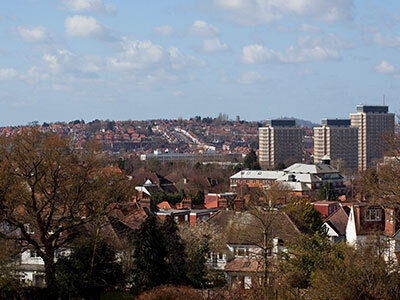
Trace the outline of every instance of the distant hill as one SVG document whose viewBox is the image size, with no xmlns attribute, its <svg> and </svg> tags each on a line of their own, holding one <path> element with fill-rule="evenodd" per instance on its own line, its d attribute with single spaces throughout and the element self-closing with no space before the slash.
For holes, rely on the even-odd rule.
<svg viewBox="0 0 400 300">
<path fill-rule="evenodd" d="M 312 128 L 313 127 L 318 126 L 321 124 L 310 122 L 312 121 L 300 119 L 292 117 L 282 117 L 277 119 L 284 119 L 295 120 L 297 125 L 301 125 L 300 126 Z"/>
</svg>

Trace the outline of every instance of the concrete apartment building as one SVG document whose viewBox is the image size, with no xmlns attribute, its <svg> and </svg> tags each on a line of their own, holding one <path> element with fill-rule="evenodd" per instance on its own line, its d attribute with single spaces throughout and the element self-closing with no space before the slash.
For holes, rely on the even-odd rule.
<svg viewBox="0 0 400 300">
<path fill-rule="evenodd" d="M 283 120 L 267 120 L 265 127 L 259 128 L 259 160 L 260 164 L 263 168 L 276 166 L 279 162 L 284 162 L 290 159 L 294 159 L 298 162 L 302 161 L 303 152 L 302 141 L 302 128 L 296 127 L 295 120 Z"/>
<path fill-rule="evenodd" d="M 322 126 L 318 127 L 314 127 L 314 163 L 318 164 L 322 163 L 324 156 L 328 156 L 331 160 L 341 164 L 341 168 L 356 170 L 358 167 L 358 128 L 351 126 L 351 119 L 322 119 Z"/>
<path fill-rule="evenodd" d="M 351 126 L 358 128 L 358 166 L 359 170 L 365 170 L 373 164 L 375 160 L 382 159 L 385 151 L 385 137 L 394 134 L 395 115 L 388 112 L 388 106 L 377 106 L 357 105 L 357 112 L 350 114 Z"/>
</svg>

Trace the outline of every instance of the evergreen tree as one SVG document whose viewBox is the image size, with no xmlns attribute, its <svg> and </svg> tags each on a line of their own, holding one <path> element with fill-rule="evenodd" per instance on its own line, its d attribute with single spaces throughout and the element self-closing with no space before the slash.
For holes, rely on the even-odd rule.
<svg viewBox="0 0 400 300">
<path fill-rule="evenodd" d="M 338 199 L 335 189 L 329 183 L 325 183 L 319 192 L 319 199 L 322 200 L 333 201 L 337 201 Z"/>
<path fill-rule="evenodd" d="M 150 214 L 135 233 L 134 242 L 133 244 L 134 248 L 132 259 L 133 259 L 132 290 L 134 293 L 138 293 L 160 285 L 166 283 L 166 278 L 168 278 L 167 261 L 168 254 L 167 251 L 165 238 L 161 230 L 157 219 L 154 215 Z"/>
<path fill-rule="evenodd" d="M 303 219 L 305 223 L 312 231 L 313 232 L 317 232 L 321 230 L 322 229 L 323 221 L 322 221 L 320 212 L 315 209 L 314 208 L 312 204 L 308 203 L 306 203 L 303 210 L 302 215 Z"/>
<path fill-rule="evenodd" d="M 254 150 L 252 148 L 251 150 L 246 156 L 244 160 L 244 164 L 245 168 L 247 168 L 251 170 L 258 170 L 260 169 L 260 165 L 259 165 L 257 156 Z"/>
<path fill-rule="evenodd" d="M 71 255 L 59 259 L 56 265 L 56 277 L 61 296 L 69 298 L 74 297 L 82 297 L 86 299 L 98 299 L 102 292 L 108 290 L 114 290 L 123 284 L 125 280 L 121 265 L 116 260 L 116 251 L 112 248 L 104 241 L 100 240 L 95 244 L 94 239 L 83 243 L 73 250 Z"/>
<path fill-rule="evenodd" d="M 275 170 L 283 170 L 287 168 L 288 167 L 284 164 L 286 163 L 280 162 L 275 166 Z"/>
<path fill-rule="evenodd" d="M 165 245 L 167 253 L 166 260 L 168 273 L 167 282 L 168 283 L 176 285 L 183 285 L 187 283 L 186 270 L 186 261 L 185 246 L 181 238 L 178 233 L 178 227 L 174 220 L 172 216 L 167 216 L 165 220 L 161 226 L 161 231 L 165 237 Z"/>
<path fill-rule="evenodd" d="M 200 246 L 196 247 L 190 251 L 187 260 L 187 276 L 190 283 L 193 287 L 198 288 L 204 288 L 206 280 L 207 272 L 206 261 L 206 257 L 209 252 L 209 244 L 207 240 L 202 240 Z"/>
<path fill-rule="evenodd" d="M 199 191 L 198 190 L 194 196 L 192 196 L 192 204 L 197 205 L 203 205 L 204 203 L 204 195 L 205 197 L 204 191 L 200 190 Z"/>
</svg>

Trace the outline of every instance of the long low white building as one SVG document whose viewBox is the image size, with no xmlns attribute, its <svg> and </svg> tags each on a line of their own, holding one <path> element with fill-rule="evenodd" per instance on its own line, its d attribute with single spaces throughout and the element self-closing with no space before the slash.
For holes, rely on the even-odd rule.
<svg viewBox="0 0 400 300">
<path fill-rule="evenodd" d="M 344 177 L 340 175 L 337 169 L 333 168 L 330 164 L 309 164 L 297 163 L 281 171 L 273 171 L 245 170 L 239 172 L 230 177 L 230 188 L 235 191 L 239 186 L 258 187 L 267 189 L 270 184 L 274 182 L 280 182 L 287 185 L 289 189 L 295 192 L 306 194 L 312 191 L 317 190 L 326 184 L 328 184 L 335 189 L 338 194 L 340 195 L 345 193 L 345 187 L 343 183 Z"/>
</svg>

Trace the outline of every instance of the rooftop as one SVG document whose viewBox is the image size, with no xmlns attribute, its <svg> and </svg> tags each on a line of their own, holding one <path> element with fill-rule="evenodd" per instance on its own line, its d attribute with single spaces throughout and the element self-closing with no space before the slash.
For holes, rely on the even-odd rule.
<svg viewBox="0 0 400 300">
<path fill-rule="evenodd" d="M 251 170 L 244 170 L 246 171 L 241 171 L 237 173 L 230 177 L 232 179 L 260 179 L 275 180 L 280 177 L 284 175 L 284 171 L 271 171 Z"/>
<path fill-rule="evenodd" d="M 329 126 L 334 126 L 349 127 L 351 124 L 351 120 L 349 119 L 322 119 L 322 125 Z"/>
<path fill-rule="evenodd" d="M 388 113 L 388 106 L 377 106 L 361 105 L 357 105 L 357 112 L 370 113 Z"/>
<path fill-rule="evenodd" d="M 296 122 L 295 120 L 275 119 L 266 120 L 266 124 L 267 126 L 276 127 L 294 127 L 296 126 Z"/>
<path fill-rule="evenodd" d="M 311 174 L 317 174 L 334 173 L 338 173 L 338 170 L 337 170 L 331 166 L 326 164 L 311 164 L 295 163 L 289 167 L 284 170 L 285 173 L 290 173 Z"/>
</svg>

